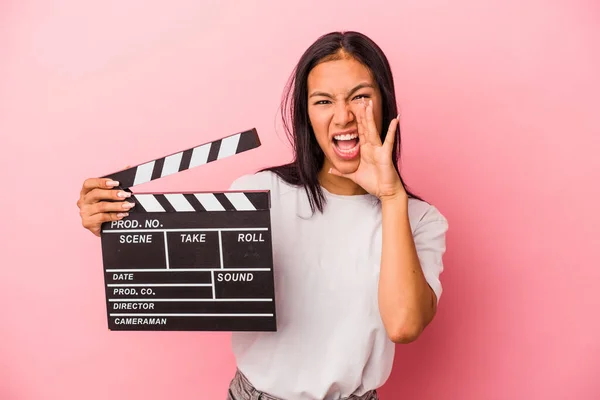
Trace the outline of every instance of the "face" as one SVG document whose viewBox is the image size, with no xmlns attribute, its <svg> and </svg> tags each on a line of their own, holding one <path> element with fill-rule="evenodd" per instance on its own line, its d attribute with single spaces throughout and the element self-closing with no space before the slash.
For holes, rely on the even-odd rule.
<svg viewBox="0 0 600 400">
<path fill-rule="evenodd" d="M 343 59 L 324 62 L 318 65 L 308 74 L 308 114 L 316 139 L 325 155 L 325 161 L 324 170 L 334 167 L 342 173 L 350 173 L 355 171 L 359 165 L 360 151 L 356 117 L 359 107 L 363 107 L 369 100 L 373 101 L 374 116 L 378 130 L 381 133 L 381 121 L 382 117 L 381 94 L 368 68 L 353 59 Z"/>
</svg>

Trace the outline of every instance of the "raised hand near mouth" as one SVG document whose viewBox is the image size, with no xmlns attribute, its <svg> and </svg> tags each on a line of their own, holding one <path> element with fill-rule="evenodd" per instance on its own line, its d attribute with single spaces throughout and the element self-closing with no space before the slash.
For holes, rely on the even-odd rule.
<svg viewBox="0 0 600 400">
<path fill-rule="evenodd" d="M 329 172 L 334 175 L 350 179 L 368 192 L 382 200 L 399 197 L 407 197 L 406 193 L 392 162 L 392 151 L 394 151 L 394 144 L 395 132 L 399 122 L 398 118 L 394 118 L 390 123 L 383 144 L 374 120 L 373 107 L 371 99 L 365 106 L 359 107 L 356 115 L 360 149 L 360 162 L 358 168 L 352 173 L 343 174 L 333 167 Z"/>
</svg>

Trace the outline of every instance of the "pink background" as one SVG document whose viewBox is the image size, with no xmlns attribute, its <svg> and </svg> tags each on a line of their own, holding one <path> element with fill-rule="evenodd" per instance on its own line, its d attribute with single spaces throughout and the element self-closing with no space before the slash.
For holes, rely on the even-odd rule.
<svg viewBox="0 0 600 400">
<path fill-rule="evenodd" d="M 278 107 L 283 85 L 301 53 L 319 34 L 338 29 L 361 30 L 381 44 L 393 65 L 402 115 L 404 171 L 410 186 L 434 203 L 450 220 L 443 295 L 436 320 L 416 343 L 399 347 L 394 372 L 381 392 L 381 399 L 600 399 L 600 317 L 597 289 L 600 278 L 600 160 L 600 6 L 597 1 L 499 0 L 359 1 L 239 2 L 177 1 L 0 1 L 0 124 L 2 187 L 0 354 L 0 398 L 8 400 L 59 399 L 222 399 L 234 369 L 228 333 L 112 333 L 107 330 L 99 240 L 81 227 L 76 202 L 83 178 L 96 176 L 256 126 L 265 145 L 256 151 L 142 186 L 138 190 L 221 190 L 238 176 L 291 157 L 278 118 Z"/>
</svg>

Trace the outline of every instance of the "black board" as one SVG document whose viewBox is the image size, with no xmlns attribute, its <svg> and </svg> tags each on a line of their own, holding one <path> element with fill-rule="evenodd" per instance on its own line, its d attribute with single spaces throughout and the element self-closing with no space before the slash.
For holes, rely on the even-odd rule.
<svg viewBox="0 0 600 400">
<path fill-rule="evenodd" d="M 276 331 L 275 290 L 274 286 L 269 191 L 228 191 L 222 192 L 136 193 L 126 200 L 136 203 L 123 220 L 104 223 L 101 232 L 101 240 L 108 326 L 111 331 Z M 247 151 L 260 145 L 256 131 L 250 130 L 152 161 L 106 176 L 119 182 L 121 189 L 130 191 L 131 186 Z"/>
</svg>

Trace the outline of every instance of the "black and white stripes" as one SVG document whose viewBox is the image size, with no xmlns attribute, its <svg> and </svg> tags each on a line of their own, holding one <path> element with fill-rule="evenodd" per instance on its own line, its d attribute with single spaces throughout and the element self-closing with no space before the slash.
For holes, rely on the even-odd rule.
<svg viewBox="0 0 600 400">
<path fill-rule="evenodd" d="M 209 193 L 171 193 L 155 194 L 145 193 L 135 194 L 129 199 L 137 205 L 129 212 L 190 212 L 213 211 L 247 211 L 268 210 L 270 205 L 269 202 L 269 191 L 239 192 L 231 191 L 218 193 L 213 192 Z"/>
<path fill-rule="evenodd" d="M 105 176 L 105 178 L 109 178 L 119 182 L 119 187 L 124 189 L 145 183 L 192 168 L 229 157 L 252 149 L 260 146 L 260 141 L 255 128 L 247 131 L 242 132 L 210 142 L 154 160 L 136 166 L 116 173 Z"/>
</svg>

